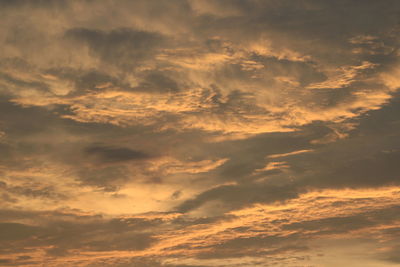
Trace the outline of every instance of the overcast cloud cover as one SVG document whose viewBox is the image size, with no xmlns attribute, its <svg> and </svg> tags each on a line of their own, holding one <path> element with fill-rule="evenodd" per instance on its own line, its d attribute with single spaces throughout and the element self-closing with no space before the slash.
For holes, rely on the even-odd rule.
<svg viewBox="0 0 400 267">
<path fill-rule="evenodd" d="M 400 1 L 394 0 L 99 0 L 0 0 L 0 266 L 165 267 L 349 266 L 356 267 L 400 266 Z"/>
</svg>

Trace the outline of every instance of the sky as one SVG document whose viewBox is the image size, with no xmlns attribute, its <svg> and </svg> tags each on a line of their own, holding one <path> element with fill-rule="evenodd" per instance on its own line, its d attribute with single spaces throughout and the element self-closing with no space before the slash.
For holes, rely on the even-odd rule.
<svg viewBox="0 0 400 267">
<path fill-rule="evenodd" d="M 57 267 L 248 267 L 274 266 L 307 267 L 400 267 L 400 2 L 396 0 L 204 0 L 0 0 L 0 266 Z"/>
</svg>

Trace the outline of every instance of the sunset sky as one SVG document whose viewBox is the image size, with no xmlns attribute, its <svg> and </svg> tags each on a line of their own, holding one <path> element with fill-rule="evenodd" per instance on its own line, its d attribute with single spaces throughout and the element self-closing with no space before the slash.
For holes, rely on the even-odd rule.
<svg viewBox="0 0 400 267">
<path fill-rule="evenodd" d="M 400 267 L 400 0 L 45 0 L 0 0 L 0 266 L 53 267 L 238 267 L 288 266 L 293 267 Z"/>
</svg>

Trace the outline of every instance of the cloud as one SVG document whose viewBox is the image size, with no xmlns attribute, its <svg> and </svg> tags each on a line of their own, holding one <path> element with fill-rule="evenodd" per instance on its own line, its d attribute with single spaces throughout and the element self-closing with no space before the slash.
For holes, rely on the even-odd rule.
<svg viewBox="0 0 400 267">
<path fill-rule="evenodd" d="M 182 212 L 186 212 L 194 209 L 209 201 L 220 200 L 231 209 L 248 205 L 255 202 L 267 202 L 265 203 L 281 201 L 296 197 L 298 193 L 295 189 L 290 186 L 273 186 L 253 184 L 249 185 L 225 185 L 214 188 L 204 192 L 194 198 L 183 203 L 178 207 L 178 211 Z"/>
<path fill-rule="evenodd" d="M 5 241 L 8 240 L 15 240 L 24 239 L 29 237 L 37 233 L 37 228 L 21 224 L 15 223 L 2 223 L 1 226 L 2 231 L 1 234 L 1 239 Z"/>
<path fill-rule="evenodd" d="M 143 152 L 134 150 L 127 148 L 112 147 L 98 146 L 95 145 L 88 147 L 84 150 L 86 154 L 95 156 L 99 157 L 100 161 L 103 162 L 120 162 L 132 160 L 139 160 L 148 159 L 150 156 Z"/>
<path fill-rule="evenodd" d="M 114 64 L 124 68 L 133 68 L 153 54 L 152 50 L 157 48 L 162 44 L 163 38 L 160 34 L 141 31 L 135 31 L 131 29 L 119 29 L 108 32 L 83 28 L 74 28 L 68 30 L 65 34 L 67 39 L 71 38 L 74 41 L 88 45 L 89 49 L 104 62 Z"/>
<path fill-rule="evenodd" d="M 295 151 L 281 154 L 277 154 L 269 155 L 268 158 L 278 158 L 290 156 L 304 153 L 311 152 L 314 150 L 297 150 L 299 151 Z"/>
<path fill-rule="evenodd" d="M 80 216 L 79 214 L 56 212 L 51 212 L 46 215 L 52 215 L 52 220 L 44 220 L 46 213 L 34 213 L 23 217 L 26 218 L 31 216 L 32 222 L 37 225 L 33 225 L 18 223 L 2 223 L 2 242 L 6 241 L 15 244 L 23 244 L 32 248 L 27 251 L 32 251 L 32 258 L 20 257 L 17 260 L 37 262 L 39 260 L 35 252 L 39 250 L 46 252 L 49 256 L 65 256 L 71 253 L 78 248 L 91 251 L 126 250 L 128 251 L 143 250 L 149 247 L 153 243 L 154 239 L 145 230 L 162 222 L 157 219 L 150 220 L 137 218 L 126 219 L 122 218 L 118 219 L 103 219 L 99 216 Z M 3 252 L 18 254 L 18 249 L 9 249 L 4 245 L 0 247 Z M 48 244 L 42 248 L 44 242 Z"/>
<path fill-rule="evenodd" d="M 4 26 L 0 30 L 0 179 L 0 235 L 1 264 L 11 266 L 185 266 L 309 266 L 352 265 L 372 266 L 389 265 L 398 263 L 398 219 L 399 99 L 399 1 L 276 1 L 240 0 L 100 1 L 0 1 L 0 15 Z"/>
</svg>

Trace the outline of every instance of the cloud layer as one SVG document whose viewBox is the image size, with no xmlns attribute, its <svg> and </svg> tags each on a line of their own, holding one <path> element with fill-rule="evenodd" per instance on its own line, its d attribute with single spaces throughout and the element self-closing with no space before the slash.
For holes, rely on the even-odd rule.
<svg viewBox="0 0 400 267">
<path fill-rule="evenodd" d="M 336 266 L 339 258 L 343 266 L 394 266 L 400 263 L 399 216 L 400 100 L 399 22 L 400 4 L 395 0 L 375 1 L 283 1 L 233 0 L 105 1 L 20 0 L 0 2 L 0 14 L 4 26 L 0 32 L 0 266 L 160 266 L 168 267 L 241 266 Z"/>
</svg>

